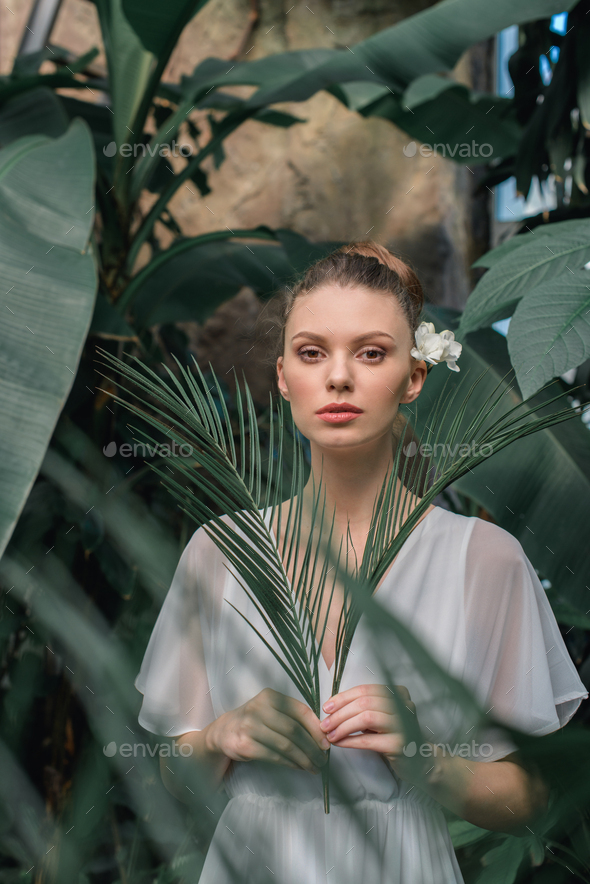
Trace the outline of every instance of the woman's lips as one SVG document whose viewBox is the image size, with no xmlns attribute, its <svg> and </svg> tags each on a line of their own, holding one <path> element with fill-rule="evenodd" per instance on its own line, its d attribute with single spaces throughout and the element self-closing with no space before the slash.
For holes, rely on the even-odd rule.
<svg viewBox="0 0 590 884">
<path fill-rule="evenodd" d="M 362 412 L 324 412 L 316 415 L 321 419 L 329 423 L 338 424 L 348 422 L 359 417 Z"/>
</svg>

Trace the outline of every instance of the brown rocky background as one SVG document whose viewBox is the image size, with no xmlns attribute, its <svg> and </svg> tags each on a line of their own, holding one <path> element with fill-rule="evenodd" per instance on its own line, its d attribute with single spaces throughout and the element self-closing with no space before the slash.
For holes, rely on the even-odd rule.
<svg viewBox="0 0 590 884">
<path fill-rule="evenodd" d="M 349 240 L 370 238 L 385 245 L 413 264 L 431 302 L 461 309 L 472 286 L 470 263 L 489 247 L 488 199 L 472 195 L 480 173 L 440 157 L 405 157 L 402 147 L 412 139 L 389 122 L 376 118 L 365 119 L 347 109 L 328 93 L 319 93 L 306 102 L 281 106 L 307 122 L 283 129 L 249 121 L 225 141 L 226 160 L 217 170 L 211 161 L 207 170 L 212 193 L 205 197 L 181 187 L 170 206 L 185 235 L 194 235 L 225 227 L 249 228 L 262 224 L 289 228 L 314 240 Z M 432 4 L 415 0 L 308 0 L 212 0 L 186 28 L 165 73 L 168 80 L 178 80 L 208 56 L 251 60 L 273 53 L 312 47 L 338 48 L 351 45 Z M 233 385 L 231 368 L 244 369 L 256 399 L 266 403 L 273 372 L 259 360 L 265 344 L 253 345 L 252 337 L 261 304 L 253 292 L 245 288 L 233 299 L 220 306 L 205 324 L 182 323 L 200 365 L 206 368 L 210 359 L 216 371 Z M 80 55 L 101 40 L 95 8 L 88 0 L 64 0 L 51 35 L 51 41 Z M 31 0 L 13 0 L 4 10 L 1 44 L 2 72 L 9 71 L 33 5 Z M 491 89 L 491 40 L 465 53 L 453 72 L 457 79 L 479 89 Z M 159 235 L 164 241 L 172 235 L 161 225 Z M 92 67 L 105 69 L 102 53 Z"/>
</svg>

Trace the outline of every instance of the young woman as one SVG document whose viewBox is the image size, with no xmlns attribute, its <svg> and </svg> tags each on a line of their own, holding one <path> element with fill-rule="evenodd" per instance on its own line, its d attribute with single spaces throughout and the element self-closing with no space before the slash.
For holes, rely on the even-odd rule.
<svg viewBox="0 0 590 884">
<path fill-rule="evenodd" d="M 341 593 L 332 598 L 322 650 L 323 720 L 317 719 L 271 654 L 233 606 L 265 634 L 265 624 L 224 562 L 224 556 L 202 527 L 194 533 L 183 554 L 148 645 L 136 686 L 144 695 L 139 721 L 147 730 L 170 736 L 193 751 L 171 773 L 162 759 L 162 776 L 169 791 L 186 801 L 181 767 L 204 763 L 214 784 L 224 779 L 230 799 L 216 829 L 200 879 L 203 884 L 272 880 L 281 884 L 359 884 L 450 884 L 462 881 L 442 807 L 482 828 L 522 833 L 546 807 L 547 789 L 536 773 L 522 765 L 514 745 L 490 728 L 488 743 L 472 744 L 466 753 L 437 753 L 434 745 L 451 732 L 442 712 L 439 688 L 424 682 L 394 641 L 375 652 L 374 640 L 361 621 L 352 641 L 339 694 L 330 698 Z M 400 405 L 418 398 L 426 377 L 426 364 L 411 355 L 423 303 L 421 285 L 411 269 L 381 246 L 363 242 L 342 249 L 313 266 L 285 302 L 277 369 L 279 392 L 289 402 L 296 425 L 311 444 L 311 474 L 303 493 L 306 505 L 312 503 L 312 477 L 317 488 L 321 467 L 329 517 L 336 508 L 335 550 L 349 526 L 353 556 L 360 563 L 376 496 L 393 462 L 392 429 Z M 538 577 L 517 539 L 495 524 L 459 515 L 433 505 L 427 510 L 376 589 L 379 604 L 406 623 L 444 669 L 462 680 L 498 719 L 537 736 L 564 726 L 588 694 L 572 663 Z M 403 753 L 405 741 L 397 704 L 404 703 L 431 739 L 412 757 Z M 341 788 L 332 792 L 330 814 L 324 814 L 320 768 L 331 745 L 330 769 Z M 284 502 L 281 535 L 270 525 L 282 555 L 288 502 Z M 382 666 L 395 677 L 395 697 L 385 684 Z M 286 574 L 293 583 L 301 561 Z M 310 515 L 304 515 L 304 535 L 310 531 Z"/>
</svg>

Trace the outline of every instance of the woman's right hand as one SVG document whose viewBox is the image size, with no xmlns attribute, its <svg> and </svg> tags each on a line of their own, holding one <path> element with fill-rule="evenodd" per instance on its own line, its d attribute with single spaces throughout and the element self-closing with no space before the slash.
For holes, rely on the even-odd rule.
<svg viewBox="0 0 590 884">
<path fill-rule="evenodd" d="M 303 703 L 267 687 L 246 703 L 234 710 L 223 714 L 206 728 L 205 744 L 210 752 L 222 754 L 233 761 L 264 761 L 317 773 L 326 762 L 327 758 L 323 749 L 328 749 L 330 744 L 321 730 L 319 720 L 310 708 Z"/>
</svg>

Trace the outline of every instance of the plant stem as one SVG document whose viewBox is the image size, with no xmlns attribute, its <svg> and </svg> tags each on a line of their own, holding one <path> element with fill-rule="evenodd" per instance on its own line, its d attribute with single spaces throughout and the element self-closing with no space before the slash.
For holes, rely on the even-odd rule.
<svg viewBox="0 0 590 884">
<path fill-rule="evenodd" d="M 325 813 L 330 813 L 329 798 L 329 770 L 330 752 L 330 748 L 326 752 L 327 762 L 322 768 L 323 793 L 324 795 L 324 807 Z"/>
</svg>

